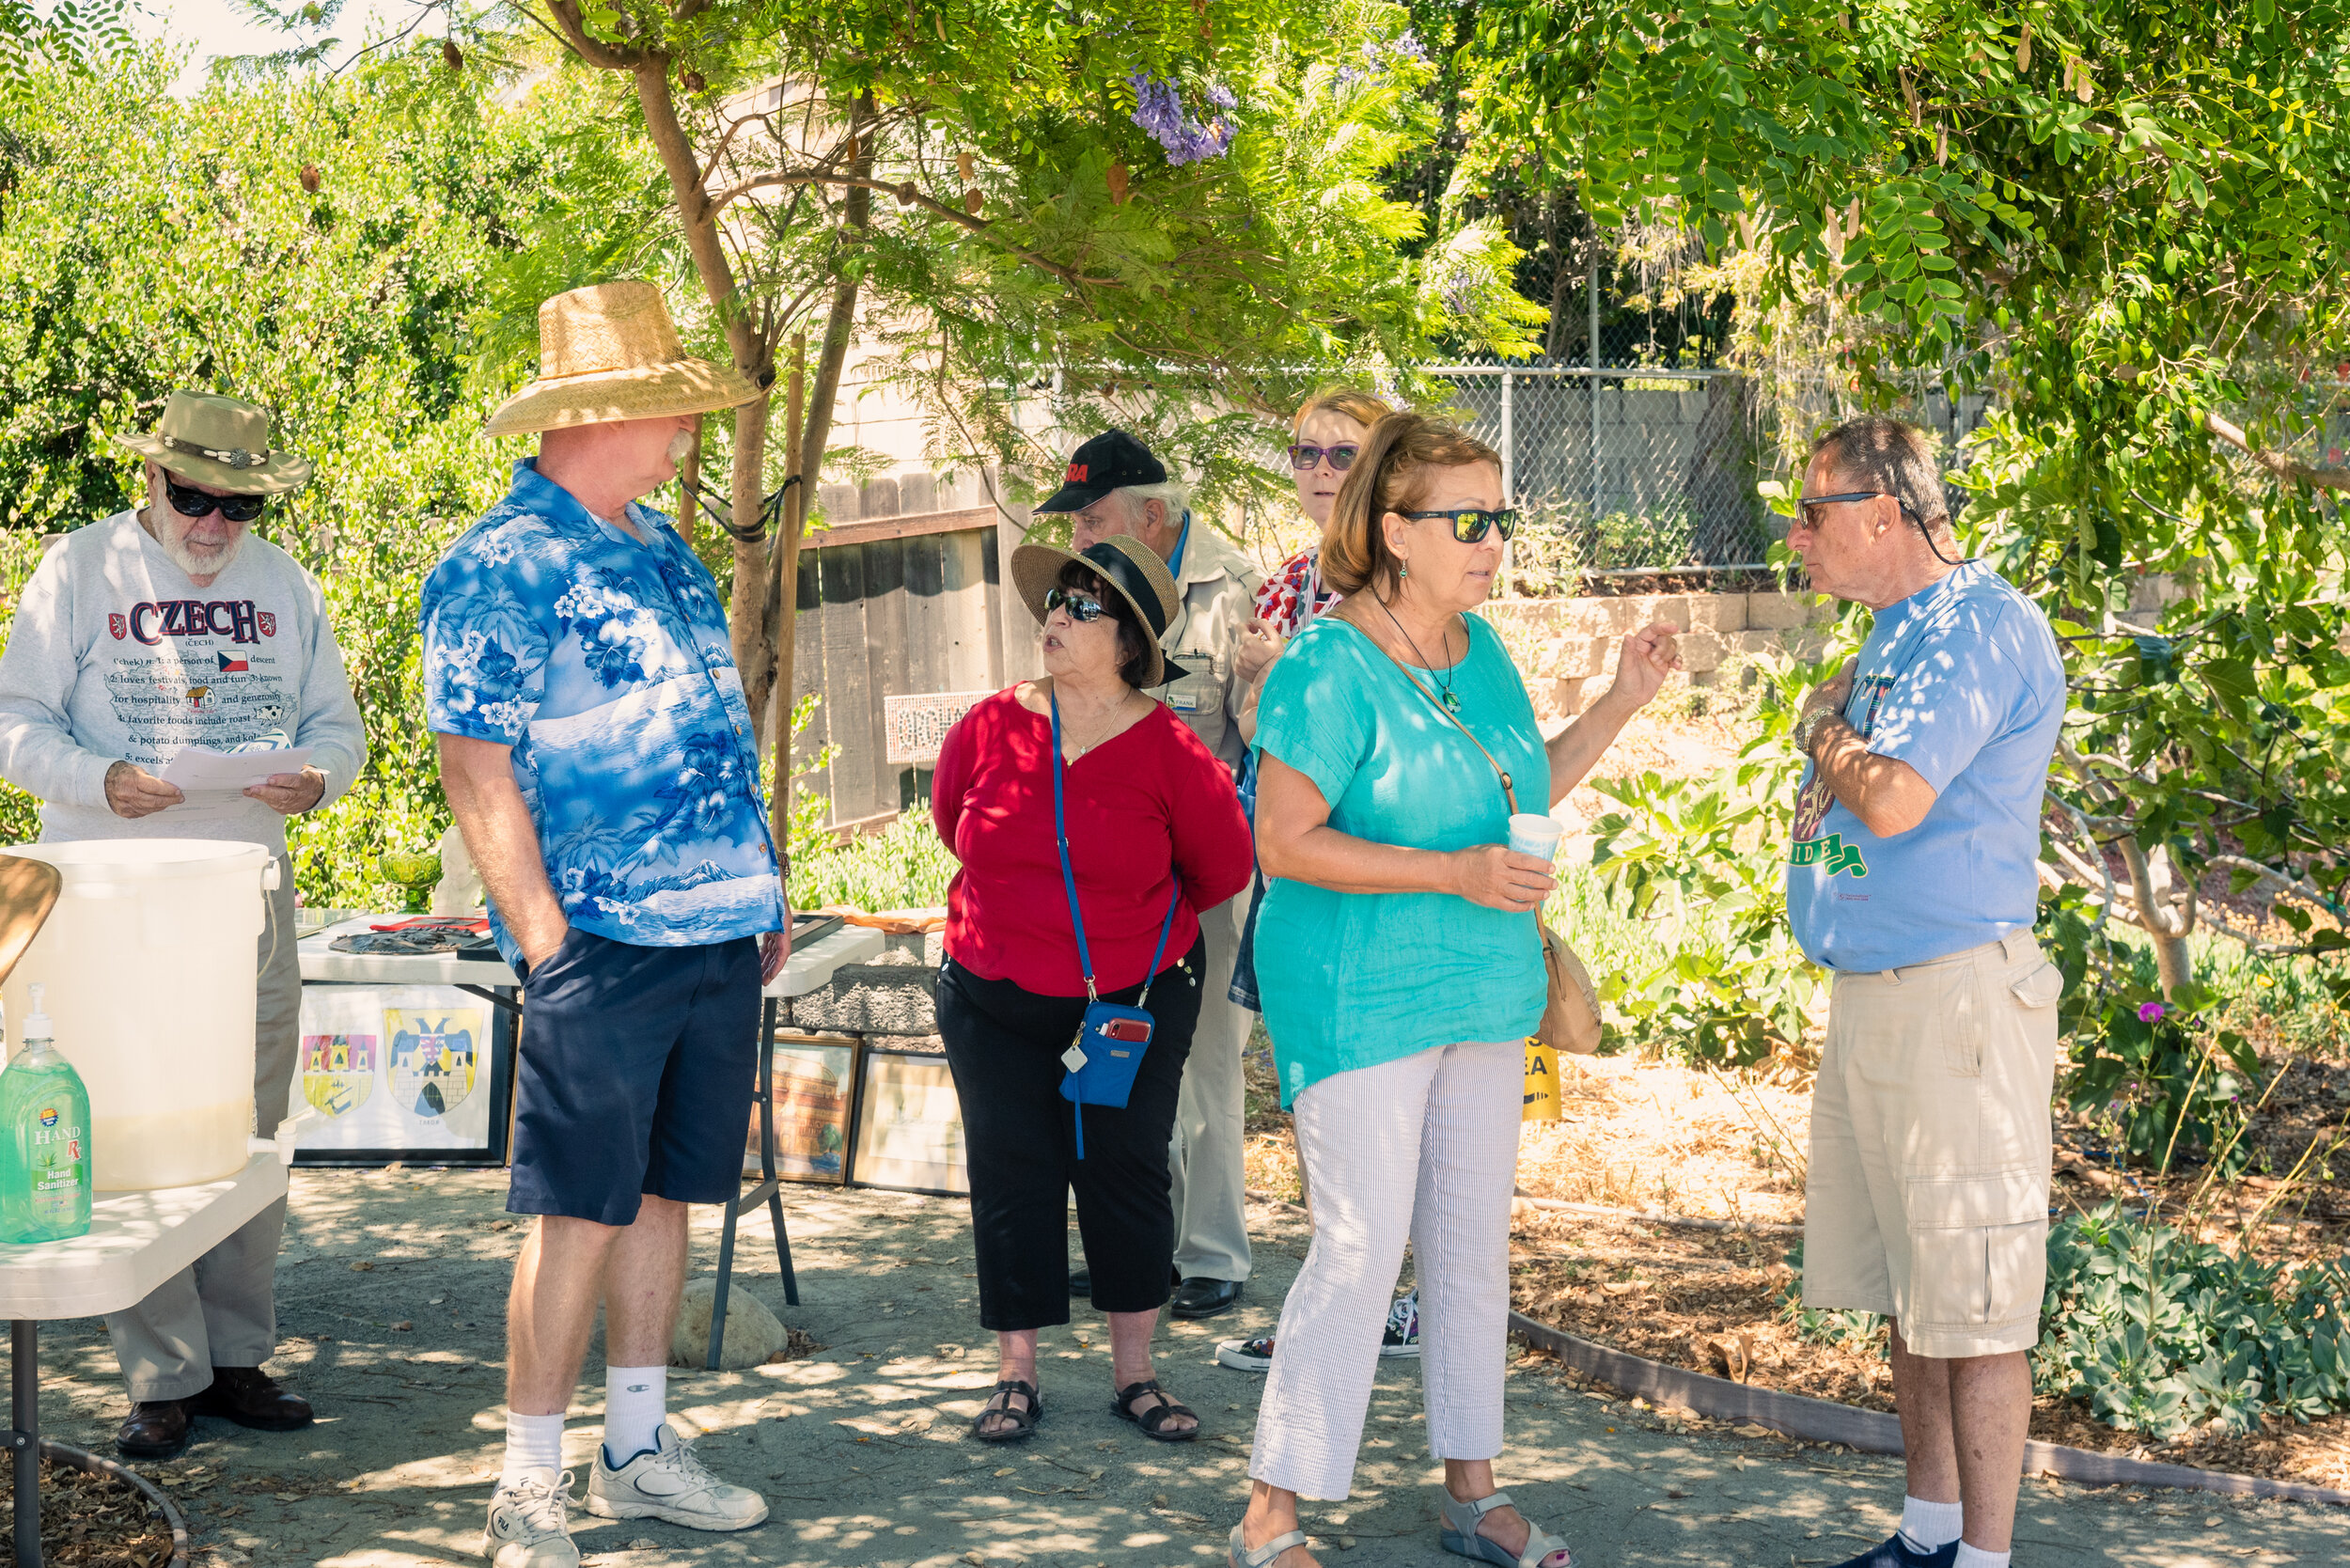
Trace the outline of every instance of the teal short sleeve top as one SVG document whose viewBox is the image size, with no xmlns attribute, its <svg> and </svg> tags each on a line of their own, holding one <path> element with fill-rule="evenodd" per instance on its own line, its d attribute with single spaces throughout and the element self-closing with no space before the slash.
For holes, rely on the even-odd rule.
<svg viewBox="0 0 2350 1568">
<path fill-rule="evenodd" d="M 1455 1043 L 1520 1040 L 1539 1027 L 1547 989 L 1535 915 L 1496 911 L 1444 893 L 1350 894 L 1284 879 L 1271 884 L 1260 912 L 1254 953 L 1285 1106 L 1319 1079 Z M 1332 808 L 1328 824 L 1352 838 L 1437 852 L 1506 842 L 1509 805 L 1493 766 L 1434 702 L 1447 672 L 1414 671 L 1426 695 L 1358 628 L 1326 616 L 1302 632 L 1274 666 L 1260 701 L 1256 748 L 1307 776 Z M 1468 615 L 1468 654 L 1449 672 L 1460 718 L 1510 774 L 1522 806 L 1536 812 L 1549 806 L 1548 760 L 1523 682 L 1496 632 L 1478 616 Z"/>
</svg>

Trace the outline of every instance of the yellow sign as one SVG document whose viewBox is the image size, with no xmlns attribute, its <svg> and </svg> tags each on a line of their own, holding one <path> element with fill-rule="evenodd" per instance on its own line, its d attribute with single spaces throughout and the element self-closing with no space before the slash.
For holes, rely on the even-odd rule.
<svg viewBox="0 0 2350 1568">
<path fill-rule="evenodd" d="M 1559 1120 L 1561 1114 L 1561 1099 L 1559 1088 L 1559 1061 L 1556 1050 L 1529 1037 L 1526 1045 L 1525 1084 L 1522 1120 L 1528 1121 Z"/>
</svg>

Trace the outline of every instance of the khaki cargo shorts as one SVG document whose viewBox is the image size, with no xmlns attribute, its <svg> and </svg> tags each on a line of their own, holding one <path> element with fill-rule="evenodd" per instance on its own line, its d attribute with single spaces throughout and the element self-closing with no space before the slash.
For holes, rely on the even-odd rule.
<svg viewBox="0 0 2350 1568">
<path fill-rule="evenodd" d="M 1896 1318 L 1910 1353 L 1938 1359 L 2029 1351 L 2038 1341 L 2051 1177 L 2051 1102 L 2061 977 L 2025 931 L 1990 945 L 1898 971 L 1835 974 L 1826 1043 L 1815 1088 L 1810 1128 L 1802 1295 L 1808 1309 L 1867 1310 Z"/>
</svg>

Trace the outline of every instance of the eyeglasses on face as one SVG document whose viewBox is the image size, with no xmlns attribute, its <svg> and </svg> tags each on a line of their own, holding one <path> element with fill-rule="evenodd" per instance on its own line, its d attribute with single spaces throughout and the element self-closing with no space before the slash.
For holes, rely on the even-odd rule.
<svg viewBox="0 0 2350 1568">
<path fill-rule="evenodd" d="M 1294 444 L 1288 447 L 1288 455 L 1294 470 L 1302 473 L 1312 470 L 1326 458 L 1332 469 L 1342 472 L 1350 468 L 1359 451 L 1359 444 L 1342 443 L 1326 447 L 1308 444 Z"/>
<path fill-rule="evenodd" d="M 217 509 L 226 521 L 249 524 L 263 513 L 267 497 L 257 494 L 215 495 L 183 483 L 166 472 L 164 478 L 166 496 L 175 510 L 189 518 L 201 518 Z"/>
<path fill-rule="evenodd" d="M 1914 508 L 1906 501 L 1892 493 L 1874 490 L 1842 493 L 1822 496 L 1798 498 L 1803 523 L 1807 527 L 1817 529 L 1821 525 L 1820 509 L 1827 506 L 1869 500 L 1883 496 L 1894 498 L 1903 513 L 1922 524 Z"/>
<path fill-rule="evenodd" d="M 1074 588 L 1054 586 L 1045 596 L 1046 611 L 1066 608 L 1073 620 L 1083 622 L 1091 622 L 1103 617 L 1106 608 L 1098 597 Z"/>
<path fill-rule="evenodd" d="M 1511 541 L 1519 526 L 1520 513 L 1514 509 L 1489 510 L 1478 509 L 1457 509 L 1446 510 L 1427 510 L 1408 511 L 1399 514 L 1409 520 L 1447 519 L 1450 522 L 1454 539 L 1463 543 L 1475 543 L 1483 540 L 1490 529 L 1497 527 L 1503 541 Z"/>
</svg>

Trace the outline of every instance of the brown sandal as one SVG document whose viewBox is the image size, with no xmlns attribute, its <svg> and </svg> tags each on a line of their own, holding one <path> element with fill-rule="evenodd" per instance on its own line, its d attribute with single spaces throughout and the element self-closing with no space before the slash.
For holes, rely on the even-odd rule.
<svg viewBox="0 0 2350 1568">
<path fill-rule="evenodd" d="M 1187 1442 L 1197 1437 L 1199 1429 L 1198 1413 L 1172 1399 L 1152 1377 L 1117 1390 L 1113 1410 L 1120 1419 L 1137 1425 L 1152 1439 L 1164 1442 Z M 1156 1394 L 1160 1403 L 1137 1414 L 1131 1407 L 1135 1399 Z M 1168 1421 L 1179 1417 L 1189 1417 L 1195 1424 L 1189 1429 L 1173 1432 L 1163 1430 Z"/>
</svg>

